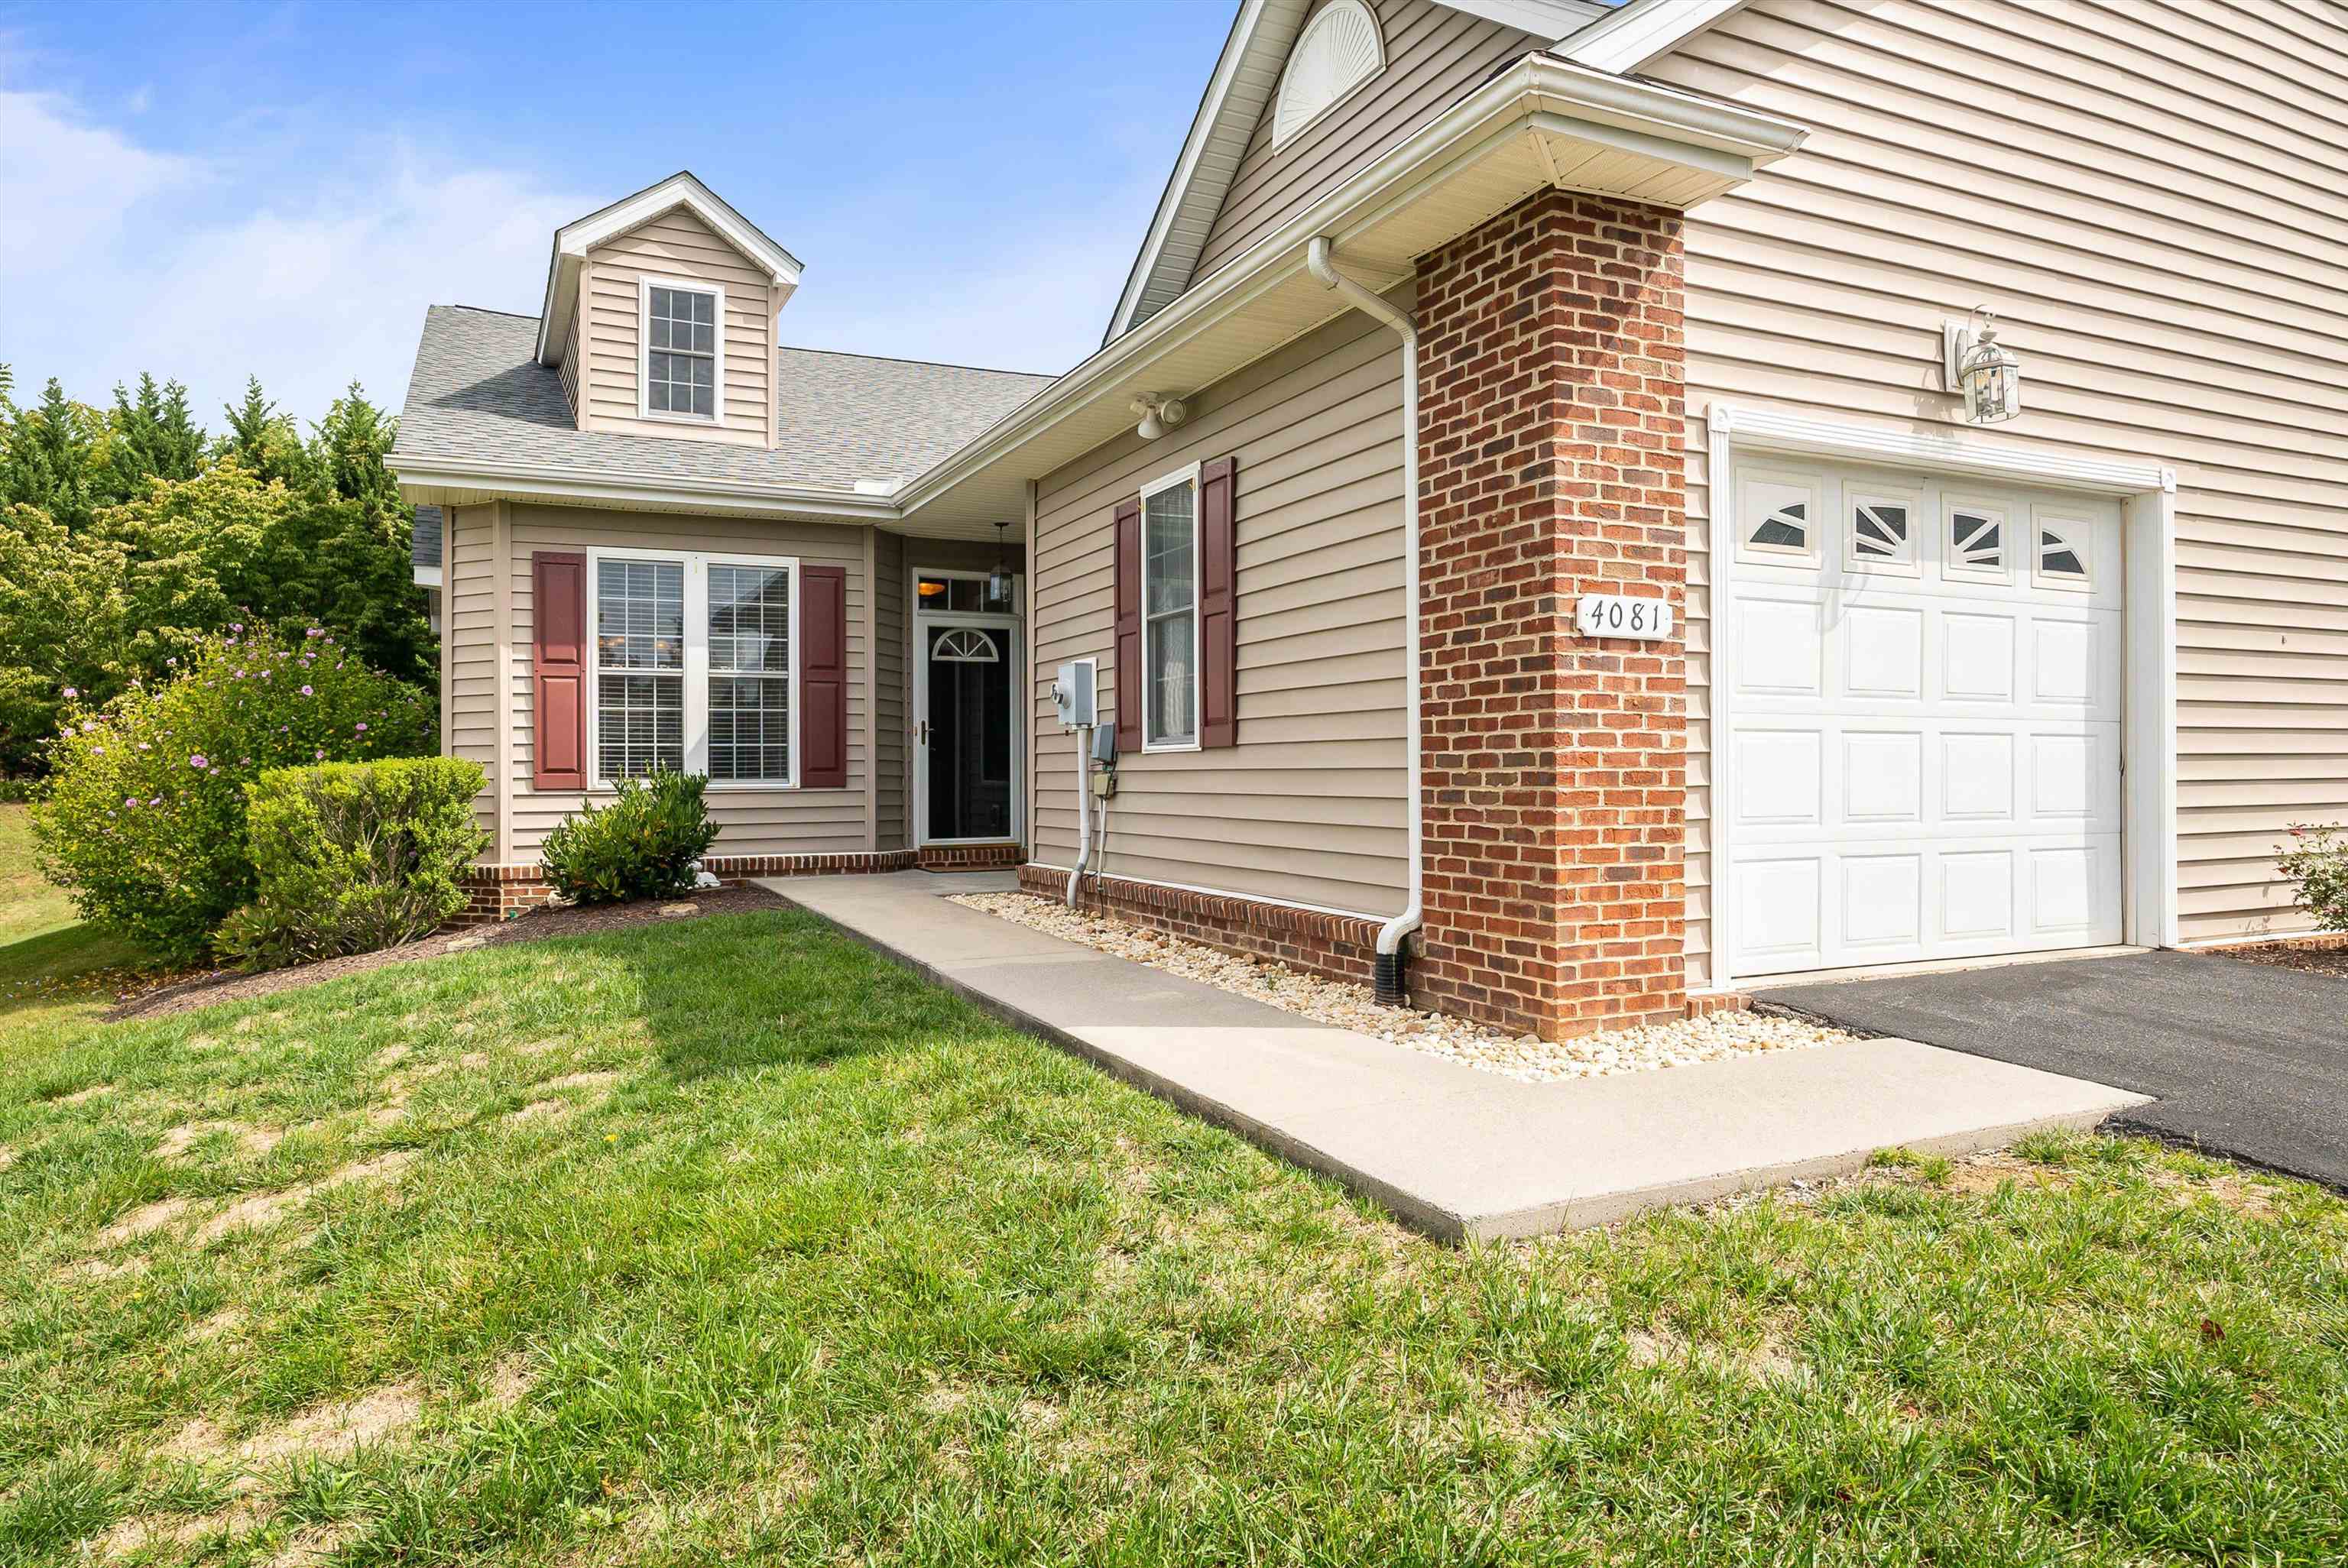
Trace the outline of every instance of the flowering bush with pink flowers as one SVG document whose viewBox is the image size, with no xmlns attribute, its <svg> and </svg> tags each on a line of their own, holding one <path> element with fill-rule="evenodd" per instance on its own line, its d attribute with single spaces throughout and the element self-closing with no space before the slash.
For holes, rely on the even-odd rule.
<svg viewBox="0 0 2348 1568">
<path fill-rule="evenodd" d="M 235 626 L 201 640 L 178 659 L 170 682 L 149 687 L 137 682 L 101 708 L 85 708 L 67 689 L 60 733 L 48 744 L 49 784 L 32 817 L 43 872 L 67 889 L 85 918 L 179 962 L 202 958 L 222 919 L 253 897 L 256 878 L 247 842 L 245 785 L 266 770 L 323 762 L 427 754 L 436 750 L 436 705 L 425 693 L 370 669 L 322 630 L 295 640 Z"/>
<path fill-rule="evenodd" d="M 2290 840 L 2279 847 L 2278 867 L 2294 885 L 2296 899 L 2314 915 L 2320 929 L 2348 932 L 2348 830 L 2339 825 L 2300 825 L 2290 827 Z"/>
</svg>

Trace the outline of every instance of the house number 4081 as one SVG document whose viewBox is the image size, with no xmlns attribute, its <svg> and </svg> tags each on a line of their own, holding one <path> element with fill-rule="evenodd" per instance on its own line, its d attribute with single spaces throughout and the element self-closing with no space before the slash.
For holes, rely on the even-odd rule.
<svg viewBox="0 0 2348 1568">
<path fill-rule="evenodd" d="M 1582 635 L 1593 637 L 1656 640 L 1669 637 L 1673 630 L 1673 610 L 1667 600 L 1611 594 L 1581 595 L 1577 605 L 1577 629 Z"/>
</svg>

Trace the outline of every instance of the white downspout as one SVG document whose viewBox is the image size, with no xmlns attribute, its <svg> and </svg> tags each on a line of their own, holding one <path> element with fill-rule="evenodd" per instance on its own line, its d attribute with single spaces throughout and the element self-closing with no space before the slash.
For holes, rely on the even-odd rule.
<svg viewBox="0 0 2348 1568">
<path fill-rule="evenodd" d="M 1401 952 L 1404 940 L 1424 922 L 1423 787 L 1421 774 L 1421 666 L 1418 331 L 1414 317 L 1335 269 L 1333 242 L 1319 235 L 1308 246 L 1308 266 L 1313 277 L 1349 302 L 1395 330 L 1402 338 L 1403 407 L 1404 563 L 1405 567 L 1407 846 L 1407 898 L 1406 910 L 1382 927 L 1375 942 L 1377 1000 L 1396 1004 L 1404 999 Z"/>
</svg>

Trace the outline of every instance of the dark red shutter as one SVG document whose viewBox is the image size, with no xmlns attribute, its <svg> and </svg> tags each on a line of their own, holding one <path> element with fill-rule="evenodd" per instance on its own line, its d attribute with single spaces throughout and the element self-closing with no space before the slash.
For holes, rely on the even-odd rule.
<svg viewBox="0 0 2348 1568">
<path fill-rule="evenodd" d="M 1236 630 L 1235 457 L 1225 456 L 1209 461 L 1201 466 L 1199 491 L 1201 651 L 1200 743 L 1202 748 L 1228 747 L 1236 744 L 1235 681 Z"/>
<path fill-rule="evenodd" d="M 1115 615 L 1113 667 L 1115 682 L 1117 742 L 1119 753 L 1138 753 L 1142 748 L 1143 702 L 1141 588 L 1142 507 L 1138 497 L 1120 501 L 1115 511 Z"/>
<path fill-rule="evenodd" d="M 533 682 L 533 783 L 538 790 L 582 791 L 589 782 L 586 758 L 588 645 L 587 619 L 587 560 L 583 553 L 537 551 L 532 554 Z"/>
<path fill-rule="evenodd" d="M 841 788 L 847 784 L 847 646 L 846 569 L 835 566 L 809 566 L 801 568 L 800 680 L 803 713 L 800 740 L 803 753 L 798 782 L 807 788 Z"/>
</svg>

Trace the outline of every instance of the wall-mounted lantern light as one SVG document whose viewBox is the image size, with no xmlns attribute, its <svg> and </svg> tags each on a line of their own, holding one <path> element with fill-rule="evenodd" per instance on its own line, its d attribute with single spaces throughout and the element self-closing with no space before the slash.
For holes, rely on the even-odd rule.
<svg viewBox="0 0 2348 1568">
<path fill-rule="evenodd" d="M 1943 323 L 1943 367 L 1945 386 L 1962 396 L 1966 423 L 1982 425 L 2013 419 L 2021 411 L 2019 358 L 1995 340 L 1994 313 L 1983 307 L 1972 313 L 1979 330 L 1972 323 Z"/>
</svg>

